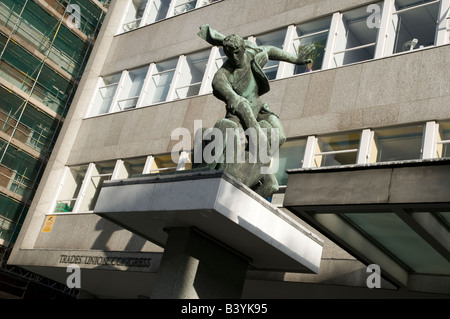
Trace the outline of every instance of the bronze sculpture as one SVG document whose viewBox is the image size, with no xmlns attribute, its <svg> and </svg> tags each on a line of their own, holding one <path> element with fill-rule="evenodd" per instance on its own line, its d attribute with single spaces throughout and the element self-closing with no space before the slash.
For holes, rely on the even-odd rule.
<svg viewBox="0 0 450 319">
<path fill-rule="evenodd" d="M 300 65 L 311 63 L 307 57 L 312 50 L 314 46 L 307 46 L 297 55 L 292 54 L 273 46 L 259 46 L 235 34 L 225 36 L 213 29 L 208 25 L 202 25 L 198 34 L 203 39 L 214 46 L 222 46 L 228 59 L 214 76 L 212 83 L 214 96 L 226 103 L 226 116 L 215 124 L 214 128 L 220 130 L 223 140 L 223 149 L 215 151 L 224 154 L 231 138 L 236 142 L 240 139 L 237 133 L 230 136 L 230 132 L 236 132 L 240 129 L 247 131 L 249 136 L 247 146 L 244 152 L 248 157 L 243 162 L 239 160 L 239 150 L 236 143 L 232 143 L 234 157 L 231 161 L 225 161 L 223 155 L 222 160 L 207 164 L 204 163 L 200 166 L 226 171 L 265 198 L 271 197 L 273 193 L 278 190 L 279 186 L 274 174 L 267 170 L 261 170 L 270 166 L 270 162 L 264 161 L 259 158 L 255 161 L 249 160 L 248 155 L 255 152 L 259 154 L 261 149 L 267 150 L 269 157 L 277 154 L 278 148 L 285 142 L 286 138 L 283 127 L 277 115 L 270 110 L 269 106 L 259 98 L 270 90 L 269 80 L 262 69 L 269 60 L 275 60 L 284 61 Z M 250 143 L 255 143 L 254 147 L 248 147 Z"/>
</svg>

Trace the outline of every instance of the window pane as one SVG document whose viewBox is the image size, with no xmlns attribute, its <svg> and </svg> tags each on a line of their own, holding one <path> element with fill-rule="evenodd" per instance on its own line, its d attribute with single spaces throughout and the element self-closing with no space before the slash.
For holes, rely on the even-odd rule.
<svg viewBox="0 0 450 319">
<path fill-rule="evenodd" d="M 144 105 L 149 105 L 157 103 L 166 101 L 167 97 L 174 74 L 177 63 L 177 58 L 169 61 L 163 62 L 156 64 L 152 76 L 146 95 L 144 97 Z"/>
<path fill-rule="evenodd" d="M 437 157 L 450 157 L 450 122 L 440 122 L 439 125 L 440 140 L 437 145 Z"/>
<path fill-rule="evenodd" d="M 171 0 L 155 0 L 153 1 L 152 1 L 149 15 L 149 19 L 148 21 L 149 23 L 158 21 L 163 19 L 166 18 L 169 8 Z"/>
<path fill-rule="evenodd" d="M 75 202 L 78 196 L 83 181 L 85 177 L 88 166 L 82 166 L 78 167 L 72 167 L 69 171 L 64 180 L 63 187 L 56 204 L 55 212 L 71 212 L 75 206 Z"/>
<path fill-rule="evenodd" d="M 396 10 L 399 12 L 393 14 L 392 20 L 389 31 L 393 38 L 395 38 L 394 42 L 389 43 L 391 48 L 391 53 L 395 53 L 413 50 L 413 49 L 435 45 L 435 36 L 437 28 L 437 24 L 439 11 L 439 3 L 435 3 L 424 6 L 417 7 L 417 6 L 434 0 L 427 0 L 418 2 L 417 0 L 397 0 L 395 4 Z"/>
<path fill-rule="evenodd" d="M 123 87 L 120 91 L 120 94 L 118 102 L 119 108 L 118 110 L 120 111 L 132 108 L 136 106 L 147 73 L 148 67 L 145 67 L 130 71 L 127 73 L 123 82 Z"/>
<path fill-rule="evenodd" d="M 195 8 L 197 1 L 198 0 L 173 0 L 176 1 L 176 2 L 174 10 L 174 15 L 177 15 L 191 10 Z"/>
<path fill-rule="evenodd" d="M 313 65 L 295 66 L 294 74 L 297 74 L 321 69 L 327 41 L 331 19 L 330 17 L 325 19 L 319 20 L 297 26 L 296 29 L 297 35 L 294 39 L 293 44 L 294 48 L 294 52 L 298 53 L 301 49 L 304 46 L 312 44 L 314 45 L 314 50 L 310 56 L 313 61 Z"/>
<path fill-rule="evenodd" d="M 283 49 L 284 40 L 285 40 L 286 30 L 281 30 L 266 34 L 256 37 L 256 44 L 259 46 L 268 45 Z M 263 69 L 267 77 L 271 80 L 275 79 L 278 71 L 279 61 L 269 60 L 265 67 Z"/>
<path fill-rule="evenodd" d="M 378 28 L 368 28 L 367 21 L 371 14 L 366 11 L 367 7 L 362 7 L 343 14 L 342 20 L 339 24 L 338 34 L 337 36 L 333 59 L 334 66 L 339 66 L 375 58 L 374 57 L 376 39 L 377 41 Z M 382 7 L 381 3 L 377 4 Z"/>
<path fill-rule="evenodd" d="M 148 0 L 132 0 L 128 10 L 127 17 L 126 15 L 124 26 L 123 24 L 122 28 L 124 32 L 132 30 L 138 28 L 140 25 Z"/>
<path fill-rule="evenodd" d="M 297 140 L 295 141 L 289 141 L 283 144 L 279 151 L 279 166 L 278 171 L 276 175 L 279 185 L 287 185 L 288 176 L 286 172 L 287 169 L 301 168 L 306 146 L 306 140 Z"/>
<path fill-rule="evenodd" d="M 208 50 L 186 56 L 186 61 L 183 65 L 179 79 L 178 78 L 175 94 L 175 99 L 185 98 L 199 94 L 200 87 L 202 82 L 209 56 L 210 51 Z"/>
<path fill-rule="evenodd" d="M 375 143 L 373 147 L 376 154 L 376 162 L 396 161 L 401 160 L 420 159 L 421 157 L 422 139 L 424 126 L 420 125 L 421 126 L 416 126 L 390 129 L 378 130 L 375 131 Z"/>
<path fill-rule="evenodd" d="M 121 75 L 121 72 L 113 75 L 107 76 L 102 79 L 99 90 L 96 94 L 90 114 L 91 115 L 96 115 L 106 113 L 108 112 L 111 106 L 112 101 L 115 95 Z"/>
<path fill-rule="evenodd" d="M 319 137 L 314 161 L 316 167 L 326 166 L 347 165 L 356 163 L 358 149 L 360 141 L 361 133 L 353 133 L 336 135 Z"/>
</svg>

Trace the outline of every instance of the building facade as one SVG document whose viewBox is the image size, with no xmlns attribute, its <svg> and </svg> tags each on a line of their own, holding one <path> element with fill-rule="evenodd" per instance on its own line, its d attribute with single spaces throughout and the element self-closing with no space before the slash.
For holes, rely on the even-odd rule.
<svg viewBox="0 0 450 319">
<path fill-rule="evenodd" d="M 31 1 L 27 0 L 13 1 L 5 0 L 0 3 L 0 107 L 1 126 L 0 147 L 1 151 L 0 164 L 1 175 L 0 196 L 0 257 L 2 268 L 17 237 L 64 120 L 92 48 L 107 10 L 110 1 Z"/>
<path fill-rule="evenodd" d="M 420 165 L 432 165 L 435 169 L 429 184 L 446 191 L 447 183 L 438 177 L 447 175 L 450 137 L 450 87 L 447 83 L 450 61 L 450 37 L 449 0 L 421 1 L 414 0 L 270 1 L 253 0 L 244 2 L 236 0 L 202 1 L 125 0 L 112 2 L 36 194 L 9 262 L 64 283 L 67 278 L 66 266 L 75 264 L 81 267 L 81 288 L 83 295 L 104 298 L 134 298 L 150 296 L 163 251 L 160 247 L 96 215 L 95 204 L 103 182 L 138 175 L 190 169 L 193 161 L 192 150 L 185 148 L 174 157 L 172 151 L 179 141 L 178 128 L 187 129 L 193 137 L 198 127 L 210 127 L 225 114 L 224 104 L 212 95 L 211 79 L 226 58 L 221 47 L 211 46 L 196 35 L 200 25 L 207 24 L 224 34 L 236 33 L 259 45 L 273 45 L 295 54 L 304 45 L 315 44 L 311 65 L 298 66 L 270 61 L 264 69 L 272 89 L 263 98 L 283 123 L 288 139 L 280 150 L 277 178 L 281 186 L 270 202 L 324 236 L 325 242 L 319 274 L 309 274 L 249 270 L 242 297 L 251 298 L 368 297 L 449 297 L 450 262 L 448 196 L 413 202 L 409 198 L 399 206 L 387 195 L 383 208 L 375 186 L 383 189 L 391 185 L 374 183 L 383 169 L 410 168 L 424 169 Z M 382 286 L 369 289 L 370 265 L 379 265 Z M 356 182 L 362 169 L 376 170 L 375 177 L 363 174 L 364 188 Z M 411 198 L 420 198 L 427 189 L 411 188 Z M 329 179 L 329 172 L 341 174 L 343 179 Z M 298 176 L 320 176 L 305 183 Z M 338 231 L 341 224 L 349 229 L 344 235 Z M 362 188 L 369 192 L 355 199 Z M 363 201 L 376 193 L 372 202 Z M 384 219 L 386 210 L 395 212 Z M 364 244 L 373 253 L 364 253 Z M 356 233 L 352 239 L 345 237 L 352 232 Z M 419 207 L 426 213 L 417 215 Z M 315 193 L 322 200 L 315 202 Z"/>
</svg>

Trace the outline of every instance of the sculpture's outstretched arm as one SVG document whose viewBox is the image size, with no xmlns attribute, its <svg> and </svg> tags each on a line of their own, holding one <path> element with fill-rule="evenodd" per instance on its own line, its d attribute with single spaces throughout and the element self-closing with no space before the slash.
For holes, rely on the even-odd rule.
<svg viewBox="0 0 450 319">
<path fill-rule="evenodd" d="M 305 46 L 298 54 L 299 55 L 292 54 L 279 48 L 272 46 L 261 46 L 260 48 L 264 49 L 267 53 L 270 60 L 274 60 L 283 61 L 299 65 L 309 64 L 313 61 L 308 57 L 314 49 L 314 45 L 310 44 Z"/>
</svg>

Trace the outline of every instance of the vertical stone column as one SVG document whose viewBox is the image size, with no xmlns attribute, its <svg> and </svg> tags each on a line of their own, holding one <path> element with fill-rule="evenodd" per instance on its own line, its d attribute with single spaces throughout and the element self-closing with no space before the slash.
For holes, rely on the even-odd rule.
<svg viewBox="0 0 450 319">
<path fill-rule="evenodd" d="M 236 299 L 241 298 L 242 291 L 249 261 L 192 228 L 180 228 L 171 228 L 162 259 L 161 264 L 152 293 L 152 299 Z"/>
</svg>

